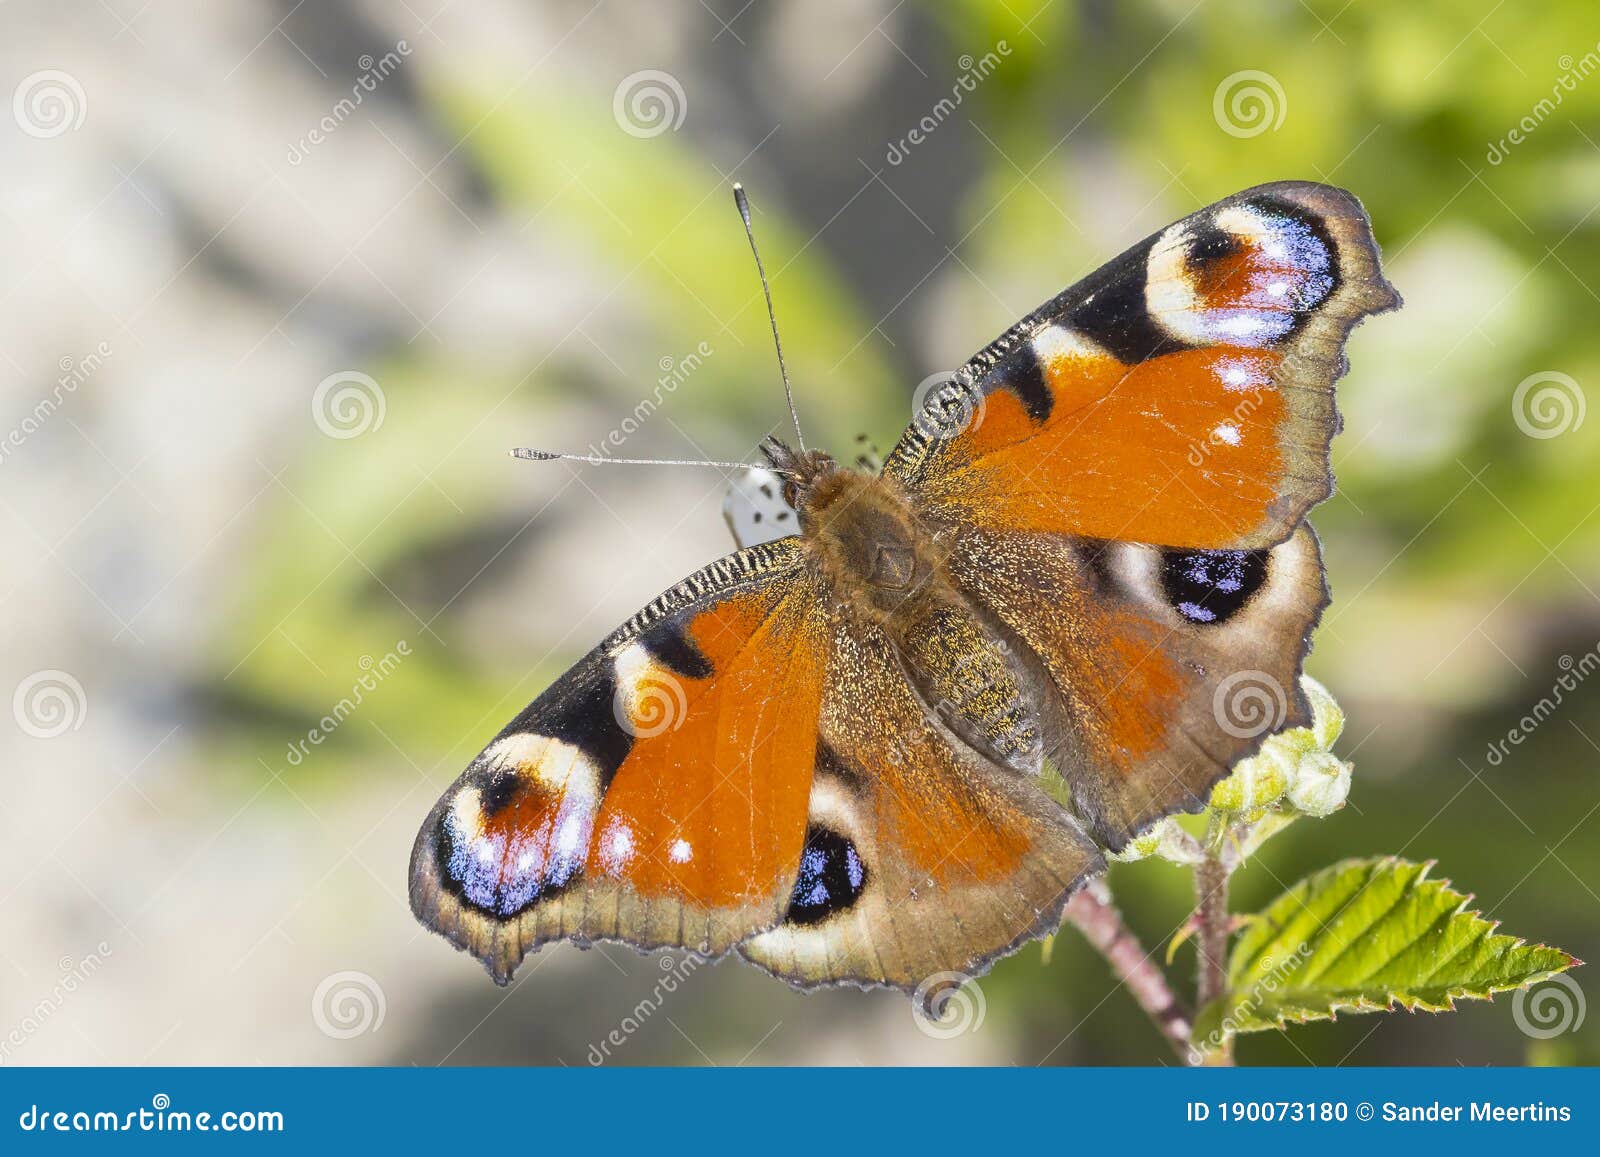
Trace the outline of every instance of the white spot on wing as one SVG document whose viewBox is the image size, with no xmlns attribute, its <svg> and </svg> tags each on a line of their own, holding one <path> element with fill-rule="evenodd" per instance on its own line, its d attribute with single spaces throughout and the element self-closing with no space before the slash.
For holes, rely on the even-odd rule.
<svg viewBox="0 0 1600 1157">
<path fill-rule="evenodd" d="M 1081 334 L 1069 328 L 1057 325 L 1049 325 L 1038 332 L 1032 339 L 1033 350 L 1040 363 L 1047 366 L 1057 361 L 1096 358 L 1104 356 L 1101 349 Z"/>
<path fill-rule="evenodd" d="M 615 874 L 623 870 L 633 857 L 635 845 L 634 835 L 631 828 L 621 820 L 613 820 L 602 834 L 599 852 L 602 866 L 607 872 Z"/>
</svg>

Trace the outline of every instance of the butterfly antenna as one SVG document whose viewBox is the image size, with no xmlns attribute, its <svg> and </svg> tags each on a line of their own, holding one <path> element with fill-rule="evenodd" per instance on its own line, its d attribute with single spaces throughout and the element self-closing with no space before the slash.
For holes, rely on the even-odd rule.
<svg viewBox="0 0 1600 1157">
<path fill-rule="evenodd" d="M 757 464 L 699 459 L 616 458 L 597 455 L 557 452 L 525 447 L 510 450 L 511 457 L 533 461 L 545 461 L 564 460 L 581 462 L 594 465 L 618 464 L 664 466 L 696 466 L 735 470 L 767 469 Z"/>
<path fill-rule="evenodd" d="M 797 439 L 799 449 L 803 454 L 806 449 L 789 378 L 783 356 L 769 284 L 753 233 L 751 213 L 747 197 L 741 184 L 736 181 L 733 186 L 734 198 L 743 223 L 756 264 L 764 295 L 786 397 Z"/>
</svg>

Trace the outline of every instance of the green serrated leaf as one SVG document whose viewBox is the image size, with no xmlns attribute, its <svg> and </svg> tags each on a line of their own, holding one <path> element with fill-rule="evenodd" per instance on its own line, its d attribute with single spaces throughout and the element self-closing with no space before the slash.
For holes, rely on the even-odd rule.
<svg viewBox="0 0 1600 1157">
<path fill-rule="evenodd" d="M 1471 898 L 1451 889 L 1447 881 L 1426 878 L 1432 865 L 1387 858 L 1344 861 L 1309 876 L 1269 905 L 1236 941 L 1229 962 L 1229 995 L 1201 1011 L 1193 1036 L 1201 1048 L 1216 1048 L 1234 1034 L 1334 1018 L 1339 1011 L 1381 1011 L 1399 1007 L 1437 1012 L 1452 1009 L 1457 999 L 1487 999 L 1494 993 L 1533 984 L 1580 963 L 1567 953 L 1494 932 L 1497 925 L 1466 907 Z"/>
</svg>

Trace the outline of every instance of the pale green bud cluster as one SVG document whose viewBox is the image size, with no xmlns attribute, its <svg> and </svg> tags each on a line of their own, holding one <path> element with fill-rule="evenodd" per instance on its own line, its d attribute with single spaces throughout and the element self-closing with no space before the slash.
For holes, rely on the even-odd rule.
<svg viewBox="0 0 1600 1157">
<path fill-rule="evenodd" d="M 1302 686 L 1312 707 L 1313 721 L 1309 728 L 1292 728 L 1267 737 L 1258 753 L 1236 764 L 1231 774 L 1213 789 L 1209 806 L 1236 823 L 1257 823 L 1273 811 L 1324 818 L 1343 806 L 1350 790 L 1352 765 L 1334 756 L 1330 750 L 1344 727 L 1344 714 L 1327 689 L 1310 677 L 1302 676 Z"/>
<path fill-rule="evenodd" d="M 1286 730 L 1268 737 L 1256 754 L 1236 764 L 1229 776 L 1214 787 L 1208 804 L 1221 831 L 1231 830 L 1237 833 L 1231 854 L 1241 857 L 1299 816 L 1326 817 L 1343 806 L 1350 790 L 1352 766 L 1330 752 L 1344 725 L 1344 713 L 1328 691 L 1318 681 L 1302 676 L 1302 685 L 1313 710 L 1312 726 Z M 1184 865 L 1196 864 L 1206 857 L 1201 842 L 1173 817 L 1166 817 L 1145 830 L 1109 858 L 1117 862 L 1133 862 L 1153 857 Z"/>
</svg>

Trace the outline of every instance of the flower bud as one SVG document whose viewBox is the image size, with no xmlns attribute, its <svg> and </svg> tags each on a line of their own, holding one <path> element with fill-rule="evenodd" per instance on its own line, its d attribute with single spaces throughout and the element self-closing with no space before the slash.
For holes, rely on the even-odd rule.
<svg viewBox="0 0 1600 1157">
<path fill-rule="evenodd" d="M 1311 705 L 1313 713 L 1312 733 L 1316 746 L 1325 751 L 1330 750 L 1342 731 L 1345 720 L 1344 713 L 1330 693 L 1322 684 L 1308 676 L 1302 676 L 1301 683 Z"/>
<path fill-rule="evenodd" d="M 1110 853 L 1108 858 L 1114 862 L 1129 863 L 1140 861 L 1155 854 L 1160 844 L 1161 831 L 1170 821 L 1170 817 L 1158 822 L 1134 837 L 1120 851 Z"/>
<path fill-rule="evenodd" d="M 1112 861 L 1126 863 L 1135 862 L 1154 856 L 1179 865 L 1194 864 L 1203 859 L 1204 854 L 1193 836 L 1183 829 L 1173 817 L 1169 816 L 1157 822 L 1135 837 L 1121 851 L 1110 855 Z"/>
<path fill-rule="evenodd" d="M 1352 765 L 1325 751 L 1309 753 L 1300 761 L 1287 793 L 1287 801 L 1291 807 L 1307 816 L 1326 817 L 1343 806 L 1351 788 Z"/>
<path fill-rule="evenodd" d="M 1279 735 L 1269 738 L 1257 754 L 1236 764 L 1231 774 L 1213 788 L 1209 805 L 1214 809 L 1248 818 L 1258 818 L 1262 812 L 1280 799 L 1289 786 L 1289 774 L 1298 761 L 1299 753 Z"/>
</svg>

